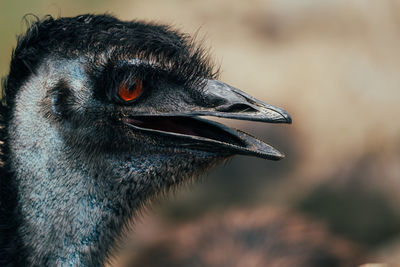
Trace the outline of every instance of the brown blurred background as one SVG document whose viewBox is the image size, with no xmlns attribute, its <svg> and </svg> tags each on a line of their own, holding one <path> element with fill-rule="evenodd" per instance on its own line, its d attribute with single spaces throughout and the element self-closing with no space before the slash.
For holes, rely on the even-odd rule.
<svg viewBox="0 0 400 267">
<path fill-rule="evenodd" d="M 292 115 L 294 123 L 290 126 L 228 121 L 223 122 L 259 136 L 287 154 L 287 158 L 279 162 L 272 162 L 246 157 L 236 157 L 229 163 L 216 169 L 198 183 L 181 189 L 173 196 L 158 202 L 136 226 L 136 232 L 131 233 L 132 238 L 118 255 L 128 252 L 128 258 L 135 258 L 139 251 L 145 251 L 166 232 L 185 236 L 184 232 L 173 232 L 182 225 L 208 224 L 211 219 L 229 221 L 235 212 L 240 216 L 259 216 L 265 225 L 270 222 L 263 217 L 282 209 L 287 216 L 300 216 L 302 224 L 316 223 L 336 238 L 343 240 L 360 251 L 364 262 L 377 261 L 400 264 L 400 150 L 400 1 L 392 0 L 305 0 L 301 1 L 281 0 L 223 0 L 219 1 L 159 0 L 120 0 L 116 1 L 94 0 L 38 0 L 34 1 L 0 0 L 0 75 L 7 75 L 10 53 L 15 43 L 15 36 L 24 30 L 23 16 L 29 12 L 43 18 L 47 13 L 56 16 L 71 16 L 83 13 L 110 13 L 124 20 L 141 19 L 171 24 L 188 33 L 200 32 L 222 70 L 220 79 L 269 103 L 283 107 Z M 305 233 L 304 238 L 312 239 L 315 235 Z M 288 220 L 279 215 L 276 220 Z"/>
</svg>

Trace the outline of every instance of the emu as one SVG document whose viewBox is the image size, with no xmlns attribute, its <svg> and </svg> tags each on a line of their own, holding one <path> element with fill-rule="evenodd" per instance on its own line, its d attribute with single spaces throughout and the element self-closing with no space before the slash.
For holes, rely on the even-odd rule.
<svg viewBox="0 0 400 267">
<path fill-rule="evenodd" d="M 125 22 L 108 15 L 87 15 L 55 19 L 49 16 L 32 24 L 24 35 L 19 37 L 17 45 L 12 55 L 9 74 L 4 80 L 0 130 L 1 149 L 0 210 L 0 266 L 103 266 L 118 237 L 135 214 L 153 198 L 186 181 L 236 154 L 248 155 L 274 160 L 283 159 L 283 154 L 269 145 L 245 133 L 199 117 L 208 116 L 276 123 L 291 123 L 291 118 L 284 110 L 262 102 L 235 88 L 217 80 L 218 73 L 206 51 L 188 36 L 167 26 L 135 21 Z"/>
</svg>

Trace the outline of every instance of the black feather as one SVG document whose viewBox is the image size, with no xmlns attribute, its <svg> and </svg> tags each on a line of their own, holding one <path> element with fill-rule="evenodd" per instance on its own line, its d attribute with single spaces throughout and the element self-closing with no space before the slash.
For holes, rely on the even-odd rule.
<svg viewBox="0 0 400 267">
<path fill-rule="evenodd" d="M 168 73 L 168 77 L 174 77 L 177 82 L 184 83 L 187 87 L 200 82 L 205 78 L 216 78 L 218 73 L 203 47 L 195 44 L 193 39 L 188 35 L 172 29 L 168 26 L 137 21 L 124 22 L 108 15 L 95 15 L 87 14 L 75 17 L 54 19 L 50 15 L 41 20 L 36 19 L 28 29 L 25 35 L 19 36 L 17 46 L 13 52 L 10 67 L 10 72 L 5 84 L 4 93 L 7 105 L 12 106 L 18 89 L 37 68 L 41 61 L 50 55 L 63 58 L 75 58 L 80 55 L 89 54 L 100 56 L 104 51 L 110 51 L 110 62 L 118 62 L 129 57 L 148 61 L 157 65 L 158 69 Z"/>
</svg>

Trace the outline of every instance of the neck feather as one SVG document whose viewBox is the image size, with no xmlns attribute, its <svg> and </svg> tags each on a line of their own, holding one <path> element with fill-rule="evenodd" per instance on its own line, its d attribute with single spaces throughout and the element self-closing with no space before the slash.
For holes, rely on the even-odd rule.
<svg viewBox="0 0 400 267">
<path fill-rule="evenodd" d="M 7 109 L 0 104 L 0 266 L 10 267 L 15 266 L 26 266 L 26 250 L 22 248 L 22 241 L 18 234 L 18 228 L 21 216 L 17 206 L 17 186 L 10 172 L 7 167 L 7 160 L 5 155 L 7 154 L 6 137 L 6 123 Z"/>
</svg>

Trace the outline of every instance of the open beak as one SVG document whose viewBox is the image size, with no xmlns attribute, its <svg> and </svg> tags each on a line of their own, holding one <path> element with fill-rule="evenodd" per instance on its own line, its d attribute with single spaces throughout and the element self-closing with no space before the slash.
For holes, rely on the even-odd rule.
<svg viewBox="0 0 400 267">
<path fill-rule="evenodd" d="M 284 110 L 258 100 L 238 89 L 216 80 L 208 80 L 207 83 L 196 98 L 182 111 L 135 116 L 130 116 L 123 119 L 125 123 L 136 130 L 143 131 L 153 134 L 172 136 L 181 139 L 177 144 L 181 146 L 193 149 L 209 151 L 221 154 L 231 155 L 236 154 L 249 155 L 268 159 L 277 160 L 281 159 L 285 156 L 280 152 L 268 144 L 246 133 L 209 120 L 199 118 L 199 116 L 211 116 L 242 120 L 246 120 L 273 123 L 291 123 L 291 116 Z"/>
</svg>

